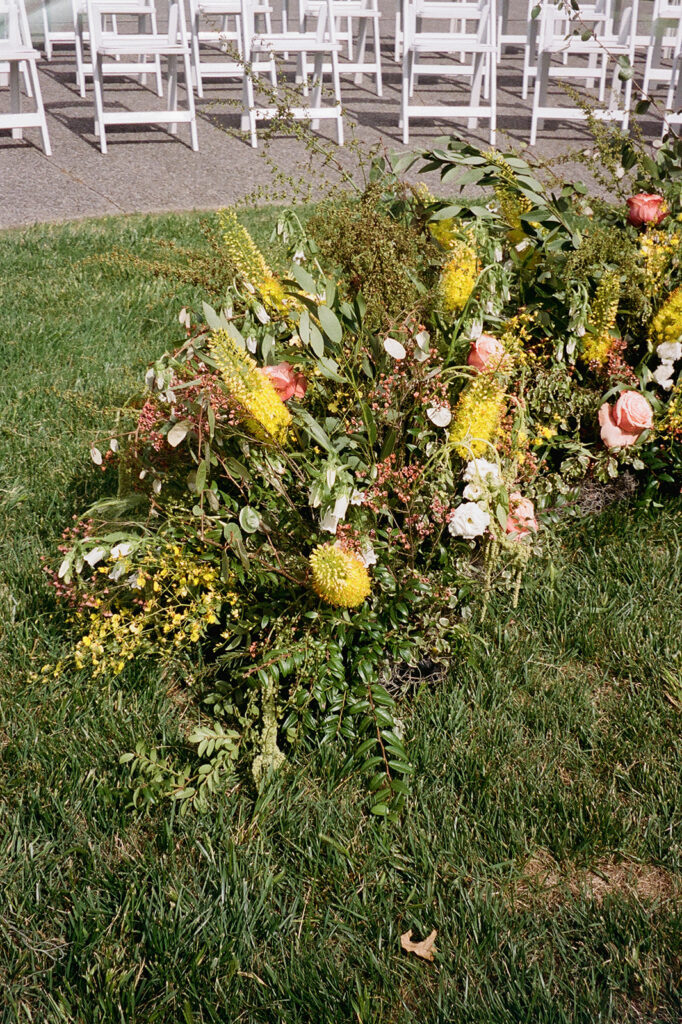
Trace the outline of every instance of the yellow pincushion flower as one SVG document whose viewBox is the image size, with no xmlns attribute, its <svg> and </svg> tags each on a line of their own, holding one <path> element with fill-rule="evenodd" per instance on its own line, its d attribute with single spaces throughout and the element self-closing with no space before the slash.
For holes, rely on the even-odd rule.
<svg viewBox="0 0 682 1024">
<path fill-rule="evenodd" d="M 238 222 L 235 211 L 231 208 L 219 210 L 218 215 L 223 234 L 223 241 L 225 249 L 235 267 L 259 293 L 265 305 L 276 311 L 283 311 L 295 304 L 291 298 L 286 295 L 282 286 L 269 267 L 246 229 Z"/>
<path fill-rule="evenodd" d="M 652 334 L 657 344 L 679 341 L 682 336 L 682 286 L 673 291 L 652 321 Z"/>
<path fill-rule="evenodd" d="M 504 410 L 504 389 L 492 374 L 480 373 L 462 392 L 454 412 L 449 438 L 457 453 L 463 458 L 479 457 L 488 453 L 498 431 Z"/>
<path fill-rule="evenodd" d="M 320 598 L 332 605 L 351 608 L 360 605 L 370 593 L 370 581 L 366 568 L 358 557 L 332 543 L 316 546 L 310 557 L 310 562 L 313 578 L 313 588 Z"/>
<path fill-rule="evenodd" d="M 451 255 L 442 270 L 439 285 L 444 311 L 455 313 L 459 312 L 464 308 L 475 286 L 479 271 L 476 254 L 472 247 L 461 241 L 457 241 L 450 246 Z"/>
<path fill-rule="evenodd" d="M 231 394 L 247 412 L 254 423 L 265 432 L 268 438 L 283 444 L 286 440 L 288 428 L 291 422 L 291 416 L 272 383 L 246 351 L 242 350 L 226 331 L 221 329 L 211 334 L 210 345 L 211 352 L 221 372 L 224 381 Z"/>
</svg>

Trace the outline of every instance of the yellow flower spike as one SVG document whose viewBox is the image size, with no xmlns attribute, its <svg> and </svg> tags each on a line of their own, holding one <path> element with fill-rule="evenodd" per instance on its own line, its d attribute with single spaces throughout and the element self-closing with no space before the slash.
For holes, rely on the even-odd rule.
<svg viewBox="0 0 682 1024">
<path fill-rule="evenodd" d="M 283 311 L 296 305 L 295 301 L 285 294 L 283 287 L 268 265 L 246 229 L 238 221 L 233 208 L 219 210 L 218 215 L 223 234 L 223 244 L 228 255 L 233 264 L 259 294 L 266 306 L 277 312 Z"/>
<path fill-rule="evenodd" d="M 461 311 L 466 304 L 475 286 L 479 271 L 478 261 L 474 249 L 462 241 L 457 240 L 449 246 L 450 255 L 442 270 L 439 285 L 440 292 L 444 309 L 448 312 L 456 313 Z"/>
<path fill-rule="evenodd" d="M 246 411 L 254 422 L 264 431 L 268 438 L 284 444 L 291 421 L 291 416 L 269 378 L 261 372 L 249 354 L 241 349 L 225 330 L 218 330 L 211 335 L 210 344 L 211 352 L 220 370 L 226 386 L 232 395 Z"/>
<path fill-rule="evenodd" d="M 310 557 L 313 580 L 313 588 L 320 598 L 332 605 L 351 608 L 360 605 L 370 593 L 371 586 L 367 570 L 357 556 L 340 548 L 333 543 L 316 546 Z"/>
<path fill-rule="evenodd" d="M 498 432 L 505 405 L 504 389 L 491 373 L 480 373 L 461 393 L 455 409 L 449 438 L 457 453 L 463 458 L 479 457 L 489 453 L 491 444 Z"/>
</svg>

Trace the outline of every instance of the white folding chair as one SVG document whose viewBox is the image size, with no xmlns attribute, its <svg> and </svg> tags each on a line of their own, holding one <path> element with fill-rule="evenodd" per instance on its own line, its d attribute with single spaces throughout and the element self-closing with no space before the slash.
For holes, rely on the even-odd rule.
<svg viewBox="0 0 682 1024">
<path fill-rule="evenodd" d="M 198 97 L 203 98 L 203 79 L 242 79 L 244 75 L 244 63 L 242 49 L 241 0 L 189 0 L 190 14 L 190 32 L 193 78 Z M 261 1 L 254 8 L 254 19 L 261 19 L 265 34 L 272 33 L 272 8 Z M 252 70 L 259 71 L 265 67 L 269 72 L 272 86 L 276 86 L 276 69 L 274 59 L 264 62 L 258 62 L 258 66 Z M 229 48 L 234 51 L 236 59 L 224 58 L 218 59 L 218 49 L 224 52 Z M 202 28 L 203 19 L 220 20 L 220 28 L 207 26 Z M 207 55 L 202 57 L 202 47 L 206 47 Z M 234 18 L 234 28 L 230 23 Z"/>
<path fill-rule="evenodd" d="M 535 145 L 538 130 L 546 120 L 585 120 L 589 114 L 582 107 L 553 105 L 548 102 L 548 89 L 551 78 L 589 81 L 597 77 L 599 81 L 599 101 L 605 102 L 606 66 L 602 77 L 594 63 L 594 58 L 627 56 L 632 66 L 634 62 L 638 0 L 634 0 L 622 13 L 618 37 L 608 43 L 608 56 L 596 38 L 583 39 L 580 35 L 566 34 L 564 13 L 558 11 L 551 0 L 544 0 L 538 17 L 537 66 L 532 110 L 530 144 Z M 619 65 L 614 61 L 608 105 L 605 109 L 594 109 L 590 112 L 596 119 L 620 121 L 623 131 L 628 129 L 632 89 L 632 78 L 623 84 L 619 77 Z M 552 59 L 557 57 L 565 58 L 567 63 L 552 67 Z"/>
<path fill-rule="evenodd" d="M 649 96 L 652 90 L 658 83 L 667 87 L 671 86 L 672 61 L 682 46 L 682 5 L 664 0 L 655 0 L 650 38 L 646 56 L 642 88 L 644 95 Z"/>
<path fill-rule="evenodd" d="M 47 156 L 52 155 L 37 69 L 39 54 L 32 46 L 30 33 L 24 0 L 0 0 L 0 65 L 8 66 L 10 109 L 9 113 L 0 113 L 0 129 L 10 129 L 13 138 L 22 139 L 24 127 L 40 127 L 44 151 Z M 22 72 L 29 77 L 32 96 L 36 108 L 34 112 L 22 110 L 21 78 Z"/>
<path fill-rule="evenodd" d="M 381 60 L 381 43 L 379 25 L 381 14 L 377 0 L 333 0 L 333 7 L 335 22 L 336 38 L 339 43 L 345 42 L 347 60 L 339 65 L 340 74 L 354 73 L 354 83 L 360 85 L 364 74 L 375 77 L 376 96 L 382 97 L 383 91 Z M 322 0 L 299 0 L 300 29 L 305 32 L 309 19 L 318 17 Z M 372 58 L 367 57 L 367 43 L 370 29 L 372 34 Z M 358 21 L 357 43 L 355 37 L 354 22 Z M 312 64 L 305 70 L 312 71 Z M 325 71 L 331 70 L 329 66 L 325 66 Z M 357 60 L 355 58 L 357 44 Z"/>
<path fill-rule="evenodd" d="M 614 0 L 594 0 L 594 3 L 581 3 L 575 11 L 567 6 L 556 8 L 553 29 L 556 37 L 560 36 L 569 37 L 576 28 L 580 35 L 589 28 L 606 49 L 600 47 L 590 40 L 586 53 L 586 60 L 576 67 L 569 67 L 569 55 L 566 49 L 562 54 L 565 78 L 584 79 L 586 86 L 593 89 L 598 82 L 600 102 L 604 100 L 607 79 L 608 55 L 606 51 L 618 46 L 618 32 L 615 27 L 616 17 L 620 17 L 620 12 L 616 12 Z M 540 18 L 533 18 L 531 13 L 536 5 L 536 0 L 528 0 L 527 13 L 527 30 L 524 45 L 524 60 L 522 86 L 522 98 L 527 99 L 531 79 L 537 75 L 537 57 L 540 23 Z M 552 70 L 549 75 L 561 77 L 561 72 Z M 580 70 L 583 66 L 587 69 L 584 76 Z"/>
<path fill-rule="evenodd" d="M 257 34 L 254 27 L 254 7 L 251 0 L 242 0 L 242 50 L 247 68 L 269 57 L 296 55 L 304 87 L 307 88 L 307 55 L 313 54 L 313 78 L 310 105 L 285 109 L 288 117 L 310 120 L 313 128 L 318 129 L 320 119 L 335 119 L 338 144 L 343 145 L 344 137 L 338 57 L 341 44 L 336 40 L 335 21 L 332 0 L 321 0 L 314 30 Z M 252 147 L 257 147 L 257 124 L 259 120 L 275 118 L 284 112 L 277 106 L 256 106 L 255 97 L 257 74 L 247 73 L 244 77 L 243 91 L 244 109 L 242 124 L 249 132 Z M 325 68 L 329 68 L 333 95 L 331 104 L 322 104 L 323 79 Z"/>
<path fill-rule="evenodd" d="M 409 118 L 466 118 L 470 129 L 475 128 L 481 118 L 490 121 L 490 142 L 494 146 L 496 133 L 496 65 L 498 53 L 498 22 L 496 0 L 477 0 L 473 2 L 452 2 L 448 0 L 405 0 L 402 13 L 404 44 L 402 67 L 402 95 L 400 123 L 403 133 L 403 143 L 409 143 Z M 457 104 L 418 104 L 411 101 L 417 78 L 424 76 L 471 78 L 470 102 Z M 424 59 L 445 54 L 450 60 L 445 63 Z M 435 30 L 427 26 L 433 23 L 447 23 L 447 30 Z"/>
<path fill-rule="evenodd" d="M 166 33 L 151 32 L 125 33 L 106 29 L 107 17 L 129 14 L 125 0 L 88 0 L 87 11 L 92 56 L 95 102 L 95 134 L 99 135 L 101 152 L 106 154 L 106 125 L 168 124 L 170 133 L 176 135 L 178 123 L 189 123 L 192 150 L 198 150 L 195 107 L 191 81 L 190 50 L 181 0 L 170 0 L 168 12 L 168 28 Z M 104 65 L 107 60 L 134 57 L 166 58 L 168 69 L 168 110 L 104 110 Z M 180 109 L 178 105 L 178 64 L 183 64 L 187 97 L 187 109 Z M 122 63 L 118 65 L 119 74 L 126 65 Z M 139 63 L 134 73 L 139 73 Z"/>
<path fill-rule="evenodd" d="M 50 13 L 50 5 L 49 0 L 42 0 L 41 8 L 42 10 L 43 34 L 45 56 L 48 61 L 52 60 L 54 45 L 74 45 L 75 41 L 74 29 L 67 29 L 63 28 L 57 29 L 52 26 L 52 21 Z"/>
<path fill-rule="evenodd" d="M 86 60 L 86 46 L 89 46 L 90 39 L 87 27 L 87 0 L 72 0 L 76 62 L 76 78 L 81 97 L 86 96 L 86 79 L 93 76 L 93 67 L 92 60 Z M 109 33 L 118 34 L 118 18 L 123 17 L 137 17 L 138 34 L 149 30 L 152 34 L 158 34 L 156 11 L 154 0 L 116 0 L 116 13 L 107 13 L 106 24 L 110 24 Z M 162 97 L 163 89 L 160 57 L 156 55 L 149 61 L 145 55 L 135 61 L 122 63 L 120 57 L 113 61 L 102 61 L 102 75 L 139 77 L 142 84 L 146 83 L 146 75 L 151 72 L 155 78 L 157 94 Z"/>
</svg>

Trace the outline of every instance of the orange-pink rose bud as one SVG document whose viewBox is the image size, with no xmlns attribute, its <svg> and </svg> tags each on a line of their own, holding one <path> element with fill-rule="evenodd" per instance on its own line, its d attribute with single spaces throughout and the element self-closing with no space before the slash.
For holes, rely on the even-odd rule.
<svg viewBox="0 0 682 1024">
<path fill-rule="evenodd" d="M 272 366 L 265 366 L 260 369 L 271 381 L 282 401 L 286 402 L 293 397 L 299 399 L 303 397 L 307 389 L 307 380 L 303 374 L 295 371 L 291 364 L 285 362 Z"/>
<path fill-rule="evenodd" d="M 531 500 L 522 496 L 520 492 L 513 492 L 510 496 L 510 511 L 507 518 L 506 531 L 511 537 L 521 538 L 527 536 L 532 529 L 535 533 L 538 529 L 538 523 L 535 514 L 534 504 Z"/>
<path fill-rule="evenodd" d="M 656 225 L 662 222 L 668 212 L 664 197 L 656 194 L 640 193 L 627 199 L 628 209 L 628 222 L 637 227 L 650 224 Z"/>
<path fill-rule="evenodd" d="M 500 368 L 505 358 L 506 353 L 503 344 L 495 337 L 488 334 L 481 334 L 476 340 L 472 342 L 467 361 L 469 365 L 478 372 L 485 370 L 494 370 Z"/>
</svg>

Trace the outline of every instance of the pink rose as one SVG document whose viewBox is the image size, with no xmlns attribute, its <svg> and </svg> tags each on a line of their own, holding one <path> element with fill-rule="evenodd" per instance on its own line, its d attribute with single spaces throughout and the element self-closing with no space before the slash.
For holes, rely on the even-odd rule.
<svg viewBox="0 0 682 1024">
<path fill-rule="evenodd" d="M 637 227 L 648 224 L 656 225 L 662 222 L 668 213 L 664 197 L 656 194 L 640 193 L 627 199 L 628 209 L 628 222 Z"/>
<path fill-rule="evenodd" d="M 646 399 L 641 393 L 634 391 L 626 391 L 621 394 L 613 407 L 605 403 L 599 410 L 598 416 L 601 429 L 601 437 L 605 445 L 609 448 L 620 448 L 629 446 L 635 443 L 642 432 L 652 426 L 653 416 L 651 407 Z"/>
<path fill-rule="evenodd" d="M 507 518 L 506 531 L 510 536 L 520 538 L 527 536 L 532 529 L 535 533 L 538 529 L 538 523 L 535 514 L 534 504 L 531 500 L 522 496 L 520 492 L 513 492 L 510 496 L 510 512 Z"/>
<path fill-rule="evenodd" d="M 285 362 L 272 366 L 265 366 L 260 369 L 271 381 L 282 401 L 286 402 L 293 397 L 299 399 L 305 395 L 307 388 L 307 380 L 303 374 L 295 371 L 291 364 Z"/>
<path fill-rule="evenodd" d="M 653 416 L 652 409 L 647 400 L 639 391 L 624 391 L 620 395 L 615 404 L 613 412 L 613 417 L 617 425 L 625 432 L 639 433 L 651 427 L 653 422 Z"/>
<path fill-rule="evenodd" d="M 472 343 L 467 361 L 469 365 L 478 372 L 488 369 L 498 369 L 502 364 L 505 357 L 505 350 L 502 344 L 496 337 L 486 334 L 482 334 Z"/>
</svg>

